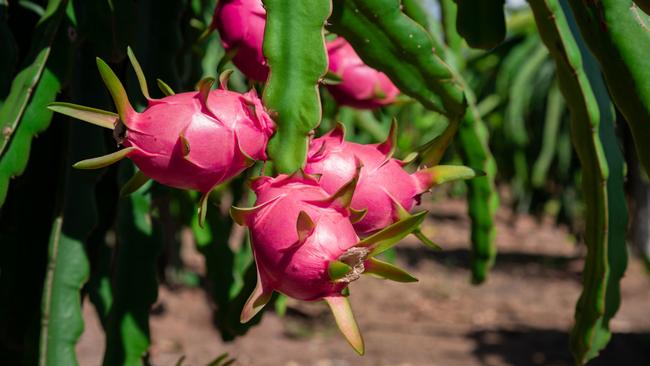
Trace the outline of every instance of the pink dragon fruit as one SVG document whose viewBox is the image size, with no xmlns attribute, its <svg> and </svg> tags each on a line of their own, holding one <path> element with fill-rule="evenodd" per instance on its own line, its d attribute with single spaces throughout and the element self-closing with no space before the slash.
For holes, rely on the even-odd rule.
<svg viewBox="0 0 650 366">
<path fill-rule="evenodd" d="M 415 278 L 398 268 L 373 258 L 395 244 L 416 227 L 424 217 L 424 212 L 406 218 L 363 240 L 358 239 L 351 222 L 360 218 L 359 213 L 349 209 L 350 201 L 359 176 L 355 175 L 332 195 L 328 195 L 319 185 L 316 179 L 299 171 L 290 176 L 282 175 L 275 178 L 261 177 L 253 181 L 252 187 L 257 196 L 256 207 L 245 209 L 233 207 L 230 212 L 236 222 L 249 227 L 254 255 L 258 273 L 258 283 L 243 309 L 241 316 L 242 323 L 250 320 L 268 301 L 275 290 L 297 299 L 309 301 L 324 299 L 330 306 L 340 329 L 357 353 L 363 354 L 363 342 L 345 294 L 348 284 L 358 278 L 363 273 L 369 273 L 402 282 L 413 282 Z"/>
<path fill-rule="evenodd" d="M 109 128 L 113 128 L 115 138 L 124 148 L 106 156 L 78 162 L 75 167 L 83 169 L 101 168 L 128 156 L 140 170 L 135 179 L 136 189 L 150 178 L 172 187 L 198 190 L 204 194 L 201 207 L 204 212 L 205 198 L 215 186 L 239 174 L 256 160 L 266 160 L 266 144 L 273 131 L 273 123 L 253 90 L 245 94 L 241 94 L 223 89 L 211 91 L 212 79 L 202 80 L 199 91 L 170 95 L 160 99 L 149 98 L 146 82 L 137 61 L 129 49 L 129 55 L 140 81 L 143 93 L 148 100 L 148 107 L 141 113 L 135 112 L 128 101 L 125 90 L 109 66 L 98 58 L 97 62 L 100 73 L 116 104 L 119 114 L 102 111 L 65 103 L 55 103 L 50 106 L 52 110 Z"/>
<path fill-rule="evenodd" d="M 247 77 L 259 81 L 266 81 L 269 70 L 262 48 L 266 18 L 266 13 L 261 0 L 220 0 L 215 10 L 210 30 L 217 29 L 221 36 L 222 44 L 227 53 L 231 53 L 232 61 Z M 364 64 L 352 47 L 346 40 L 340 37 L 327 44 L 328 56 L 330 61 L 329 72 L 341 79 L 339 83 L 327 87 L 339 104 L 360 108 L 368 109 L 375 108 L 393 103 L 400 92 L 386 75 Z"/>
<path fill-rule="evenodd" d="M 361 60 L 353 48 L 344 38 L 339 37 L 333 41 L 327 43 L 327 47 L 329 59 L 329 72 L 336 75 L 341 79 L 341 83 L 327 85 L 328 90 L 339 104 L 365 109 L 376 108 L 393 103 L 399 93 L 399 89 L 395 86 L 385 74 L 370 67 Z"/>
<path fill-rule="evenodd" d="M 418 204 L 420 196 L 434 185 L 456 179 L 468 179 L 478 175 L 475 170 L 462 166 L 451 166 L 441 165 L 419 170 L 411 175 L 403 167 L 405 163 L 392 157 L 395 146 L 396 123 L 393 122 L 388 138 L 383 144 L 366 145 L 344 141 L 345 132 L 343 125 L 339 124 L 331 131 L 325 135 L 312 141 L 309 149 L 305 172 L 312 175 L 320 176 L 319 183 L 322 188 L 329 193 L 335 192 L 355 174 L 357 159 L 362 165 L 359 180 L 351 204 L 352 209 L 368 211 L 366 215 L 353 225 L 359 235 L 368 235 L 389 225 L 401 218 Z M 416 230 L 417 236 L 428 244 L 433 244 L 423 238 Z"/>
<path fill-rule="evenodd" d="M 232 61 L 247 77 L 262 82 L 266 80 L 269 70 L 262 49 L 266 17 L 266 13 L 261 0 L 220 0 L 216 7 L 210 29 L 218 29 L 224 49 L 228 52 L 234 52 Z"/>
</svg>

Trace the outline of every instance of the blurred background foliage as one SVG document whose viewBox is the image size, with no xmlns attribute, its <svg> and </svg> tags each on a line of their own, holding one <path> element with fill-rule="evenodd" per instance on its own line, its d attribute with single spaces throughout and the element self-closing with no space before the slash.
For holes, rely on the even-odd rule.
<svg viewBox="0 0 650 366">
<path fill-rule="evenodd" d="M 260 321 L 261 315 L 243 326 L 238 315 L 256 280 L 251 253 L 243 228 L 234 225 L 227 212 L 230 205 L 248 206 L 254 198 L 245 184 L 247 178 L 261 172 L 261 165 L 223 186 L 210 196 L 215 208 L 208 211 L 206 228 L 199 228 L 196 211 L 197 193 L 171 189 L 152 182 L 129 197 L 119 197 L 119 188 L 135 171 L 129 160 L 95 172 L 71 170 L 72 162 L 114 149 L 114 142 L 107 132 L 52 113 L 44 107 L 56 99 L 110 110 L 111 103 L 95 68 L 94 57 L 104 58 L 123 80 L 134 106 L 144 107 L 135 76 L 126 60 L 126 46 L 131 45 L 149 79 L 159 78 L 177 91 L 193 90 L 200 77 L 215 76 L 224 53 L 217 32 L 198 40 L 211 20 L 215 0 L 0 1 L 0 242 L 0 360 L 7 365 L 75 365 L 74 345 L 83 328 L 80 299 L 87 297 L 96 309 L 106 336 L 105 365 L 145 364 L 150 340 L 149 311 L 156 299 L 158 285 L 203 287 L 214 304 L 213 322 L 224 340 L 234 340 Z M 506 7 L 508 35 L 504 43 L 489 51 L 471 50 L 441 19 L 448 9 L 433 0 L 421 1 L 425 13 L 406 9 L 415 19 L 427 26 L 432 35 L 446 44 L 446 60 L 461 71 L 467 87 L 475 96 L 476 118 L 486 126 L 490 149 L 496 165 L 496 185 L 502 204 L 511 206 L 515 212 L 551 218 L 570 227 L 579 242 L 584 223 L 580 165 L 572 147 L 567 107 L 558 87 L 555 65 L 539 36 L 529 7 L 519 4 Z M 349 140 L 364 143 L 383 142 L 394 115 L 399 122 L 397 157 L 402 158 L 442 133 L 448 123 L 444 117 L 405 97 L 392 106 L 370 111 L 338 106 L 324 88 L 321 94 L 324 118 L 316 134 L 330 130 L 338 120 L 347 126 Z M 627 151 L 629 196 L 636 197 L 634 241 L 642 254 L 648 257 L 648 182 L 638 167 L 633 151 Z M 181 241 L 192 241 L 205 260 L 206 273 L 199 275 L 181 262 Z M 462 182 L 423 198 L 466 197 L 468 187 Z M 232 89 L 243 92 L 252 87 L 262 90 L 236 70 L 230 83 Z M 462 144 L 454 143 L 442 161 L 461 164 L 465 158 Z M 286 300 L 280 297 L 271 309 L 283 314 Z M 622 141 L 630 141 L 624 125 L 618 125 Z"/>
</svg>

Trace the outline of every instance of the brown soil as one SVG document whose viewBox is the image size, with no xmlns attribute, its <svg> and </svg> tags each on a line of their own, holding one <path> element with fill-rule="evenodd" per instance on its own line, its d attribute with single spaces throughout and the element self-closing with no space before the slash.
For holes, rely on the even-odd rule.
<svg viewBox="0 0 650 366">
<path fill-rule="evenodd" d="M 394 365 L 404 366 L 433 365 L 447 366 L 500 365 L 573 365 L 568 349 L 568 333 L 573 319 L 574 305 L 579 294 L 583 251 L 573 243 L 567 232 L 548 223 L 540 223 L 527 216 L 514 217 L 505 209 L 499 212 L 497 241 L 501 253 L 487 283 L 473 287 L 469 282 L 468 257 L 468 224 L 463 201 L 447 201 L 434 204 L 426 233 L 445 248 L 443 252 L 433 252 L 408 239 L 398 247 L 398 261 L 421 280 L 414 284 L 400 284 L 367 277 L 351 285 L 351 301 L 365 339 L 366 356 L 358 357 L 338 333 L 325 304 L 289 301 L 289 309 L 284 319 L 268 311 L 261 324 L 231 344 L 222 342 L 211 321 L 211 306 L 202 289 L 186 288 L 172 290 L 160 287 L 159 304 L 164 311 L 151 317 L 152 344 L 150 359 L 155 366 L 175 365 L 180 356 L 186 356 L 184 365 L 205 365 L 225 351 L 237 360 L 235 365 L 299 366 Z M 609 346 L 591 365 L 650 365 L 650 280 L 639 261 L 632 258 L 622 285 L 623 305 L 611 325 L 615 334 Z M 91 305 L 84 306 L 86 328 L 77 349 L 81 365 L 100 365 L 104 337 Z"/>
</svg>

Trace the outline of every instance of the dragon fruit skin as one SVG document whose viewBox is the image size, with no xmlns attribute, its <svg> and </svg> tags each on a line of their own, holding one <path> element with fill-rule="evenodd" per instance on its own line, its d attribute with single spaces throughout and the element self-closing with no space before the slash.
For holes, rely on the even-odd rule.
<svg viewBox="0 0 650 366">
<path fill-rule="evenodd" d="M 296 299 L 309 301 L 331 296 L 339 296 L 348 283 L 332 282 L 327 271 L 329 262 L 338 259 L 344 253 L 359 242 L 346 210 L 334 204 L 327 202 L 329 195 L 319 187 L 318 182 L 312 178 L 281 175 L 275 178 L 262 177 L 256 180 L 252 187 L 257 195 L 257 206 L 272 202 L 247 218 L 246 225 L 250 228 L 251 240 L 262 282 L 267 291 L 276 290 Z M 308 236 L 301 240 L 295 226 L 301 211 L 308 215 L 315 225 Z"/>
<path fill-rule="evenodd" d="M 327 43 L 329 62 L 329 72 L 338 75 L 341 79 L 340 83 L 326 86 L 338 104 L 364 109 L 372 109 L 393 103 L 399 93 L 399 89 L 395 86 L 385 74 L 370 67 L 361 60 L 353 48 L 344 38 L 340 37 Z"/>
<path fill-rule="evenodd" d="M 223 46 L 226 51 L 237 50 L 232 61 L 245 75 L 251 79 L 263 82 L 267 79 L 269 70 L 262 49 L 266 19 L 266 13 L 261 0 L 220 0 L 215 10 L 211 26 L 212 29 L 218 29 Z"/>
<path fill-rule="evenodd" d="M 311 140 L 306 165 L 304 169 L 307 174 L 319 176 L 319 184 L 328 194 L 337 191 L 355 172 L 357 164 L 361 164 L 359 180 L 351 202 L 351 208 L 358 211 L 367 210 L 366 215 L 359 221 L 354 223 L 355 230 L 362 237 L 373 233 L 401 219 L 419 203 L 420 196 L 431 189 L 435 185 L 458 179 L 470 179 L 483 173 L 464 166 L 440 165 L 422 169 L 410 174 L 402 167 L 406 164 L 392 157 L 394 151 L 397 125 L 393 122 L 387 140 L 380 144 L 361 144 L 350 142 L 344 140 L 345 131 L 343 125 L 337 125 L 333 130 L 321 137 Z M 428 244 L 423 237 L 417 236 Z"/>
<path fill-rule="evenodd" d="M 373 257 L 391 247 L 415 229 L 423 221 L 425 212 L 406 216 L 375 234 L 360 240 L 355 231 L 352 223 L 360 219 L 363 214 L 349 208 L 359 179 L 360 167 L 356 171 L 351 179 L 330 196 L 323 190 L 316 179 L 300 171 L 291 175 L 280 175 L 274 178 L 260 177 L 253 181 L 252 187 L 257 196 L 256 206 L 249 208 L 231 208 L 231 215 L 237 223 L 248 226 L 257 270 L 257 286 L 242 309 L 241 322 L 247 322 L 269 301 L 273 292 L 277 291 L 297 299 L 309 301 L 325 300 L 332 310 L 339 328 L 348 341 L 360 355 L 364 352 L 363 341 L 345 293 L 348 284 L 365 272 L 400 282 L 413 282 L 418 280 L 401 269 Z"/>
<path fill-rule="evenodd" d="M 136 147 L 128 156 L 145 175 L 163 184 L 173 187 L 208 192 L 216 185 L 240 173 L 249 166 L 250 160 L 266 160 L 265 148 L 269 138 L 273 131 L 273 123 L 262 107 L 261 102 L 253 90 L 245 94 L 220 89 L 209 92 L 206 108 L 203 104 L 200 93 L 194 92 L 182 93 L 150 101 L 149 106 L 141 113 L 131 112 L 124 125 L 128 126 L 126 135 L 122 142 L 125 147 Z"/>
<path fill-rule="evenodd" d="M 150 98 L 145 77 L 132 49 L 128 48 L 127 52 L 143 93 L 149 104 L 140 114 L 133 109 L 123 86 L 111 68 L 101 59 L 97 59 L 98 70 L 116 106 L 116 113 L 68 103 L 52 103 L 48 106 L 51 110 L 112 130 L 117 143 L 125 148 L 110 154 L 77 162 L 73 167 L 81 169 L 99 169 L 129 156 L 140 170 L 123 187 L 122 194 L 129 194 L 151 179 L 175 188 L 197 190 L 202 192 L 200 221 L 204 220 L 205 206 L 209 193 L 215 186 L 237 175 L 258 160 L 265 160 L 267 143 L 274 130 L 274 125 L 254 90 L 242 94 L 226 90 L 228 72 L 222 75 L 220 89 L 211 90 L 214 78 L 205 78 L 198 83 L 199 91 L 176 94 L 167 87 L 162 90 L 168 95 L 160 99 Z"/>
<path fill-rule="evenodd" d="M 313 140 L 310 145 L 305 171 L 307 174 L 320 175 L 319 183 L 324 190 L 330 193 L 337 190 L 355 174 L 357 158 L 362 164 L 358 185 L 352 199 L 351 207 L 357 210 L 367 209 L 367 214 L 358 222 L 354 224 L 356 231 L 361 235 L 369 234 L 389 225 L 398 219 L 395 202 L 399 203 L 405 210 L 410 211 L 418 202 L 419 196 L 430 188 L 431 180 L 426 174 L 409 174 L 402 166 L 401 162 L 389 156 L 390 148 L 384 144 L 359 144 L 345 141 L 343 128 L 339 127 L 320 137 Z"/>
</svg>

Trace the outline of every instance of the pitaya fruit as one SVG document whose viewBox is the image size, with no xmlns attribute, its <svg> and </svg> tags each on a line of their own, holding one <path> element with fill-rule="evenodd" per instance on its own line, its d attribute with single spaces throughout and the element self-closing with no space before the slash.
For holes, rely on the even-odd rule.
<svg viewBox="0 0 650 366">
<path fill-rule="evenodd" d="M 267 80 L 269 69 L 263 53 L 263 43 L 266 18 L 266 13 L 261 0 L 220 0 L 215 9 L 210 30 L 218 29 L 224 49 L 233 62 L 248 78 L 263 82 Z M 339 104 L 365 109 L 375 108 L 393 103 L 400 92 L 386 75 L 364 64 L 352 47 L 345 39 L 339 37 L 327 44 L 328 56 L 330 61 L 329 72 L 331 79 L 337 79 L 336 83 L 328 83 L 328 88 Z"/>
<path fill-rule="evenodd" d="M 224 49 L 232 58 L 233 62 L 248 78 L 262 82 L 267 79 L 269 70 L 262 49 L 266 19 L 266 13 L 261 0 L 220 0 L 216 7 L 210 29 L 218 29 Z"/>
<path fill-rule="evenodd" d="M 65 103 L 53 103 L 48 108 L 114 130 L 114 137 L 124 148 L 106 156 L 77 162 L 74 167 L 82 169 L 91 169 L 103 167 L 128 156 L 140 170 L 128 190 L 136 189 L 150 178 L 172 187 L 197 190 L 203 193 L 201 204 L 201 223 L 205 212 L 205 205 L 208 194 L 215 186 L 239 174 L 257 160 L 266 160 L 265 149 L 269 138 L 273 132 L 273 123 L 253 90 L 244 94 L 225 90 L 225 83 L 222 79 L 222 89 L 210 91 L 214 79 L 206 79 L 199 83 L 200 90 L 167 96 L 161 99 L 149 98 L 146 81 L 130 48 L 128 53 L 138 77 L 143 93 L 148 101 L 148 107 L 141 113 L 135 112 L 129 102 L 123 87 L 108 65 L 97 58 L 99 71 L 117 106 L 118 114 Z"/>
<path fill-rule="evenodd" d="M 275 178 L 261 177 L 253 181 L 252 188 L 257 196 L 256 207 L 246 209 L 233 207 L 230 212 L 237 223 L 248 226 L 258 274 L 258 284 L 242 310 L 241 321 L 247 323 L 269 300 L 274 290 L 296 299 L 310 301 L 324 299 L 330 306 L 340 329 L 357 353 L 363 354 L 363 342 L 345 294 L 349 283 L 359 278 L 361 273 L 369 273 L 402 282 L 417 281 L 414 277 L 394 266 L 373 257 L 394 245 L 416 227 L 423 220 L 425 212 L 406 217 L 374 235 L 362 240 L 357 237 L 351 222 L 361 218 L 361 213 L 348 209 L 358 178 L 355 174 L 333 194 L 329 195 L 319 185 L 316 179 L 299 171 L 291 175 L 281 175 Z"/>
<path fill-rule="evenodd" d="M 478 172 L 470 168 L 462 166 L 441 165 L 419 170 L 411 175 L 404 168 L 405 162 L 393 158 L 397 125 L 393 122 L 387 139 L 384 143 L 366 145 L 345 141 L 345 130 L 343 125 L 339 124 L 330 132 L 311 141 L 305 168 L 305 172 L 319 177 L 319 185 L 328 193 L 337 192 L 355 173 L 358 160 L 362 165 L 358 184 L 351 202 L 352 209 L 367 211 L 366 215 L 353 225 L 356 231 L 361 236 L 373 233 L 389 225 L 403 217 L 418 204 L 421 195 L 431 189 L 434 185 L 457 179 L 467 179 L 477 176 Z M 419 232 L 415 231 L 416 235 L 429 246 L 434 245 Z"/>
<path fill-rule="evenodd" d="M 328 90 L 339 104 L 364 109 L 376 108 L 393 103 L 400 91 L 385 74 L 366 65 L 359 57 L 351 45 L 343 37 L 339 37 L 327 44 L 329 63 L 329 73 L 336 75 L 341 80 L 339 83 L 327 85 Z"/>
</svg>

